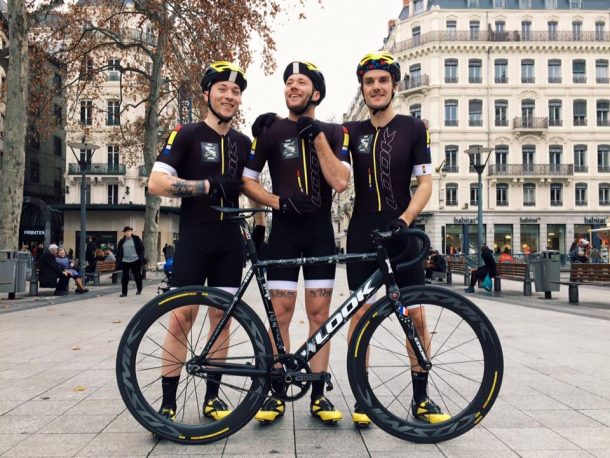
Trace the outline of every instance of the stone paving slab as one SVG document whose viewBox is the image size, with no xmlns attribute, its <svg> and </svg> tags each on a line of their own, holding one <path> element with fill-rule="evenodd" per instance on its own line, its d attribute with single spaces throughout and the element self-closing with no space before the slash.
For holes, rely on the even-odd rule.
<svg viewBox="0 0 610 458">
<path fill-rule="evenodd" d="M 559 298 L 547 302 L 535 296 L 524 299 L 516 282 L 504 282 L 501 296 L 479 291 L 471 297 L 492 320 L 501 338 L 505 359 L 505 375 L 501 392 L 494 408 L 481 424 L 461 437 L 436 445 L 408 443 L 393 437 L 373 426 L 365 430 L 353 429 L 350 419 L 354 398 L 350 389 L 345 366 L 347 347 L 344 330 L 333 340 L 330 367 L 335 388 L 328 396 L 343 412 L 344 420 L 333 427 L 323 425 L 308 413 L 308 396 L 288 406 L 284 417 L 275 425 L 262 426 L 253 421 L 238 433 L 224 440 L 204 446 L 184 446 L 167 442 L 158 442 L 133 419 L 123 404 L 116 386 L 114 370 L 116 348 L 125 325 L 142 304 L 156 293 L 156 284 L 149 280 L 142 295 L 118 299 L 119 287 L 107 286 L 105 293 L 80 297 L 76 300 L 40 304 L 26 299 L 10 313 L 0 313 L 0 456 L 7 456 L 279 456 L 334 456 L 495 457 L 610 457 L 610 308 L 606 307 L 608 290 L 604 288 L 581 288 L 581 306 L 567 305 L 567 290 L 553 295 Z M 301 293 L 291 330 L 294 348 L 307 335 L 307 327 Z M 339 268 L 333 306 L 348 297 L 344 270 Z M 251 287 L 244 298 L 261 314 L 260 301 Z"/>
</svg>

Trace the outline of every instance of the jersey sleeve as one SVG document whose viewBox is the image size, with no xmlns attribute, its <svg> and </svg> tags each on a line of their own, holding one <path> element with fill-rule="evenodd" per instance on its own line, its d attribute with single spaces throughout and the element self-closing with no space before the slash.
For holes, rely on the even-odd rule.
<svg viewBox="0 0 610 458">
<path fill-rule="evenodd" d="M 159 171 L 174 176 L 178 176 L 182 164 L 187 153 L 187 144 L 185 131 L 181 125 L 178 125 L 169 135 L 161 152 L 158 156 L 153 167 L 153 171 Z"/>
<path fill-rule="evenodd" d="M 329 142 L 332 150 L 337 158 L 343 163 L 351 170 L 351 161 L 349 151 L 349 135 L 348 130 L 345 126 L 339 125 L 335 125 L 333 132 L 334 133 L 332 142 Z"/>
<path fill-rule="evenodd" d="M 417 120 L 415 127 L 416 135 L 416 139 L 413 146 L 413 175 L 416 177 L 426 175 L 431 175 L 432 171 L 432 163 L 429 145 L 429 133 L 422 121 Z"/>
<path fill-rule="evenodd" d="M 242 177 L 257 180 L 267 160 L 268 148 L 267 133 L 268 129 L 265 129 L 259 136 L 254 138 L 251 145 L 250 152 L 243 171 Z"/>
</svg>

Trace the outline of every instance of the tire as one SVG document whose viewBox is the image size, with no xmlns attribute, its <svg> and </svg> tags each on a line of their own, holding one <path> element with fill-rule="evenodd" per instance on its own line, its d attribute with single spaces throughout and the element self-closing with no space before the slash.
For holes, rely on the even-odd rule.
<svg viewBox="0 0 610 458">
<path fill-rule="evenodd" d="M 210 325 L 209 314 L 212 310 L 225 312 L 234 297 L 220 289 L 199 287 L 183 287 L 157 296 L 138 311 L 126 328 L 120 342 L 117 354 L 116 369 L 118 387 L 124 402 L 136 420 L 156 437 L 184 444 L 200 444 L 219 440 L 236 432 L 251 420 L 264 401 L 269 388 L 267 375 L 253 376 L 223 375 L 220 383 L 218 396 L 227 403 L 232 413 L 221 420 L 214 421 L 202 415 L 202 406 L 207 385 L 207 377 L 189 375 L 179 357 L 161 356 L 170 316 L 180 307 L 196 306 L 197 313 L 190 331 L 183 331 L 187 361 L 202 350 L 206 343 Z M 233 309 L 230 324 L 230 341 L 226 344 L 218 339 L 218 345 L 228 349 L 228 362 L 251 369 L 256 368 L 267 372 L 270 366 L 268 359 L 273 353 L 266 329 L 257 315 L 246 303 L 240 301 Z M 171 421 L 158 414 L 162 402 L 161 371 L 162 364 L 180 366 L 180 380 L 176 396 L 177 406 L 175 419 Z M 189 315 L 193 316 L 193 308 L 187 308 Z"/>
<path fill-rule="evenodd" d="M 457 437 L 474 427 L 490 410 L 499 393 L 503 374 L 503 357 L 500 341 L 490 321 L 477 306 L 465 297 L 443 288 L 427 286 L 416 286 L 401 289 L 402 305 L 407 306 L 411 317 L 423 310 L 430 337 L 428 344 L 422 341 L 432 365 L 428 377 L 427 394 L 444 412 L 452 416 L 449 420 L 434 424 L 429 424 L 413 417 L 411 405 L 412 395 L 411 367 L 405 343 L 405 334 L 397 319 L 397 313 L 387 298 L 377 301 L 358 323 L 348 348 L 347 367 L 350 384 L 357 402 L 375 424 L 385 431 L 401 439 L 419 443 L 435 443 Z M 368 371 L 366 362 L 367 350 L 369 355 Z"/>
</svg>

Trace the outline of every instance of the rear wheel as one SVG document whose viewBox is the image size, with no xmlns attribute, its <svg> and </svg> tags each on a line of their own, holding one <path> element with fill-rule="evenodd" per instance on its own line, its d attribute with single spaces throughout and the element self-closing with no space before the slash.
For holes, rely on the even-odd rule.
<svg viewBox="0 0 610 458">
<path fill-rule="evenodd" d="M 119 344 L 116 367 L 119 390 L 126 405 L 137 421 L 157 437 L 181 443 L 204 443 L 218 440 L 236 432 L 252 418 L 262 404 L 269 389 L 267 375 L 272 348 L 264 326 L 254 311 L 241 300 L 234 307 L 228 324 L 229 330 L 224 333 L 201 365 L 192 364 L 208 342 L 208 336 L 211 331 L 210 318 L 222 316 L 227 310 L 234 297 L 215 288 L 185 287 L 157 296 L 143 307 L 129 323 Z M 219 386 L 218 395 L 232 412 L 218 422 L 205 417 L 202 410 L 207 388 L 210 369 L 231 370 L 231 374 L 223 374 Z M 161 371 L 169 368 L 180 376 L 176 397 L 176 414 L 173 421 L 158 414 L 162 400 Z M 177 313 L 187 317 L 192 326 L 183 325 L 185 319 L 179 320 L 178 331 L 170 331 L 170 319 L 176 319 Z M 169 333 L 180 341 L 180 350 L 169 351 L 166 342 Z M 239 374 L 239 370 L 250 371 L 248 375 Z M 179 354 L 187 353 L 185 359 Z"/>
<path fill-rule="evenodd" d="M 412 405 L 413 391 L 411 373 L 413 369 L 407 349 L 405 333 L 398 320 L 398 313 L 387 298 L 380 300 L 363 316 L 355 330 L 348 351 L 348 374 L 352 390 L 359 405 L 380 428 L 399 438 L 419 443 L 435 443 L 461 435 L 473 427 L 488 413 L 499 393 L 503 372 L 503 357 L 500 341 L 490 321 L 477 306 L 463 296 L 442 288 L 417 286 L 401 289 L 402 304 L 407 307 L 432 365 L 428 375 L 427 395 L 451 419 L 435 424 L 429 424 L 413 416 Z M 429 333 L 424 337 L 422 323 Z"/>
</svg>

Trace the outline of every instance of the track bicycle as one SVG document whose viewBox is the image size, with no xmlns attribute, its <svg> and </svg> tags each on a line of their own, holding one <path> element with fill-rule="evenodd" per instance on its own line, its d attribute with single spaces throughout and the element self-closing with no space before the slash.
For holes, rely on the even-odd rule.
<svg viewBox="0 0 610 458">
<path fill-rule="evenodd" d="M 474 427 L 490 410 L 499 393 L 503 374 L 503 357 L 500 341 L 490 321 L 476 305 L 461 295 L 446 289 L 427 285 L 397 288 L 392 269 L 407 268 L 421 262 L 429 250 L 430 243 L 426 234 L 420 230 L 373 231 L 376 252 L 276 260 L 262 260 L 258 258 L 246 218 L 261 209 L 223 209 L 225 216 L 240 225 L 251 265 L 235 295 L 215 288 L 192 286 L 173 289 L 154 298 L 140 309 L 126 327 L 118 348 L 116 370 L 118 386 L 125 404 L 137 421 L 159 438 L 185 444 L 201 444 L 219 440 L 237 432 L 252 419 L 269 394 L 285 401 L 293 401 L 305 395 L 314 381 L 321 380 L 333 389 L 328 373 L 312 373 L 308 362 L 382 286 L 386 285 L 386 294 L 374 303 L 360 320 L 348 345 L 347 372 L 353 394 L 360 407 L 378 427 L 399 438 L 420 443 L 435 443 L 459 436 Z M 321 263 L 365 262 L 376 262 L 379 268 L 332 313 L 328 320 L 292 354 L 286 352 L 272 305 L 265 274 L 269 266 L 299 266 Z M 411 409 L 411 371 L 414 365 L 428 371 L 428 393 L 451 418 L 441 423 L 429 424 L 414 418 Z M 178 336 L 188 351 L 185 362 L 171 354 L 163 356 L 163 341 L 171 314 L 185 305 L 197 311 L 190 318 L 192 325 Z M 181 368 L 176 417 L 171 421 L 158 413 L 162 398 L 161 371 L 163 364 Z M 207 418 L 202 414 L 203 392 L 212 374 L 221 375 L 219 393 L 233 411 L 218 422 Z M 415 258 L 403 263 L 405 253 L 389 260 L 385 245 L 391 240 L 413 236 L 422 248 Z M 242 298 L 253 277 L 257 282 L 265 315 L 277 350 L 275 355 L 267 329 L 257 314 Z M 210 327 L 210 315 L 221 316 L 215 327 Z M 419 314 L 419 329 L 411 318 Z"/>
</svg>

